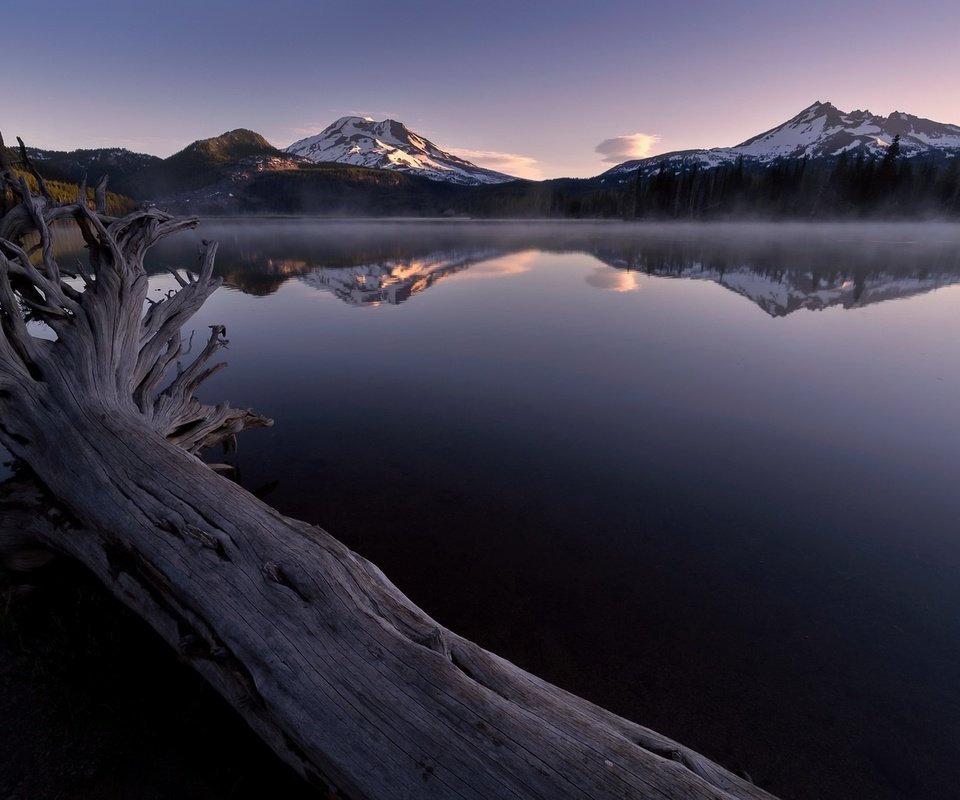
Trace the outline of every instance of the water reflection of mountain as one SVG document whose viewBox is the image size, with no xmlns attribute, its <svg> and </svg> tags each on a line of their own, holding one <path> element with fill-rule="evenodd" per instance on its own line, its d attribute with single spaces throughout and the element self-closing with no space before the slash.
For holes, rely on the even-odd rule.
<svg viewBox="0 0 960 800">
<path fill-rule="evenodd" d="M 451 276 L 492 258 L 527 251 L 589 254 L 618 272 L 593 276 L 587 281 L 594 287 L 624 291 L 635 284 L 635 274 L 713 281 L 745 297 L 773 316 L 783 316 L 799 309 L 852 308 L 922 293 L 960 282 L 960 230 L 955 226 L 811 226 L 663 225 L 659 226 L 510 223 L 322 223 L 307 220 L 205 223 L 204 236 L 222 241 L 217 269 L 229 286 L 250 294 L 269 295 L 294 278 L 355 305 L 397 304 Z M 190 242 L 178 252 L 166 254 L 165 263 L 189 263 L 195 252 Z"/>
<path fill-rule="evenodd" d="M 204 236 L 221 241 L 216 270 L 228 286 L 253 295 L 270 295 L 289 280 L 299 278 L 316 288 L 332 292 L 345 301 L 365 305 L 400 302 L 433 284 L 437 280 L 478 262 L 514 249 L 512 245 L 490 244 L 490 237 L 464 236 L 463 229 L 447 226 L 441 231 L 430 226 L 426 236 L 422 226 L 384 223 L 372 225 L 343 223 L 316 227 L 291 221 L 276 221 L 272 224 L 254 223 L 239 229 L 221 223 L 209 226 Z"/>
<path fill-rule="evenodd" d="M 415 254 L 392 253 L 386 258 L 381 252 L 367 253 L 363 251 L 353 253 L 348 263 L 332 259 L 315 261 L 304 258 L 277 258 L 269 256 L 258 250 L 245 249 L 237 256 L 217 268 L 227 285 L 249 294 L 260 295 L 272 294 L 290 279 L 297 279 L 318 290 L 329 292 L 345 302 L 359 306 L 396 305 L 425 290 L 441 279 L 465 270 L 471 266 L 502 254 L 501 250 L 488 248 L 466 251 L 439 251 Z"/>
<path fill-rule="evenodd" d="M 812 250 L 769 246 L 760 250 L 730 247 L 724 253 L 697 245 L 674 245 L 623 252 L 622 248 L 595 247 L 592 254 L 609 266 L 621 270 L 662 277 L 712 281 L 750 300 L 773 317 L 781 317 L 801 309 L 820 310 L 831 307 L 850 309 L 925 293 L 960 282 L 960 258 L 953 248 L 912 248 L 890 242 L 882 248 L 853 249 L 839 245 L 817 247 Z"/>
<path fill-rule="evenodd" d="M 783 316 L 799 309 L 820 310 L 834 306 L 851 309 L 889 300 L 908 297 L 960 282 L 959 274 L 921 275 L 854 274 L 825 277 L 807 273 L 788 273 L 775 282 L 770 277 L 746 269 L 738 271 L 702 275 L 750 299 L 773 317 Z"/>
<path fill-rule="evenodd" d="M 439 280 L 467 269 L 477 263 L 498 256 L 499 251 L 486 251 L 467 254 L 436 253 L 425 256 L 347 267 L 319 266 L 300 276 L 300 280 L 312 287 L 331 292 L 340 299 L 352 305 L 365 306 L 377 306 L 383 303 L 395 305 L 405 301 L 432 286 Z"/>
<path fill-rule="evenodd" d="M 800 271 L 758 268 L 749 264 L 737 266 L 719 266 L 697 263 L 655 267 L 630 264 L 620 259 L 604 262 L 617 269 L 664 277 L 712 281 L 752 301 L 772 317 L 781 317 L 801 309 L 820 310 L 835 306 L 850 309 L 890 300 L 926 293 L 942 287 L 960 283 L 960 272 L 931 273 L 925 269 L 914 272 L 900 270 L 895 273 L 871 271 L 839 270 L 826 272 L 819 270 Z"/>
<path fill-rule="evenodd" d="M 311 269 L 311 265 L 303 259 L 293 258 L 273 257 L 255 248 L 242 248 L 235 255 L 231 254 L 226 258 L 221 257 L 217 264 L 217 271 L 224 280 L 227 285 L 248 294 L 259 296 L 266 296 L 274 293 L 289 280 L 304 274 Z"/>
</svg>

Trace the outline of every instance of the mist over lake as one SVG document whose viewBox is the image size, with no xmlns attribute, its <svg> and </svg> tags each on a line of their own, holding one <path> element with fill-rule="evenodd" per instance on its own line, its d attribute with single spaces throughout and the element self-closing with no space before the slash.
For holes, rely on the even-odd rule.
<svg viewBox="0 0 960 800">
<path fill-rule="evenodd" d="M 276 419 L 273 429 L 246 433 L 230 460 L 239 482 L 284 513 L 319 524 L 374 563 L 437 620 L 539 676 L 681 741 L 784 797 L 949 798 L 957 781 L 956 742 L 960 740 L 960 586 L 958 402 L 960 398 L 960 230 L 954 225 L 664 225 L 326 221 L 214 220 L 151 253 L 156 295 L 176 287 L 164 268 L 192 266 L 199 238 L 221 241 L 217 269 L 226 281 L 192 322 L 199 342 L 215 322 L 227 325 L 230 367 L 204 387 L 204 399 L 251 407 Z"/>
</svg>

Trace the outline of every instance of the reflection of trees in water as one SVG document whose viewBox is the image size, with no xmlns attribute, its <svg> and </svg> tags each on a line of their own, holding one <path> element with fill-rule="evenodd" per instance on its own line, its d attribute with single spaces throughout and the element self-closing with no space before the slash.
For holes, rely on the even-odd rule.
<svg viewBox="0 0 960 800">
<path fill-rule="evenodd" d="M 400 252 L 385 258 L 382 252 L 355 252 L 337 261 L 315 261 L 304 258 L 276 258 L 252 249 L 242 251 L 239 258 L 219 268 L 226 284 L 249 294 L 268 295 L 276 291 L 289 279 L 296 278 L 315 288 L 331 292 L 345 302 L 357 305 L 397 304 L 426 289 L 442 278 L 464 270 L 477 263 L 498 256 L 501 251 L 486 248 L 482 250 L 436 251 L 412 255 Z"/>
<path fill-rule="evenodd" d="M 385 259 L 383 248 L 359 249 L 344 254 L 344 258 L 317 263 L 303 258 L 277 259 L 249 249 L 243 253 L 243 269 L 226 269 L 227 284 L 258 295 L 274 291 L 289 278 L 298 276 L 313 287 L 330 291 L 345 302 L 361 305 L 402 302 L 446 277 L 495 256 L 533 248 L 548 252 L 581 252 L 595 257 L 610 267 L 656 276 L 712 280 L 752 300 L 772 316 L 781 316 L 802 308 L 815 309 L 837 306 L 849 308 L 925 292 L 960 281 L 960 258 L 952 248 L 868 248 L 864 251 L 840 245 L 801 247 L 768 243 L 759 246 L 676 241 L 644 242 L 553 241 L 533 238 L 513 243 L 507 250 L 482 249 L 445 251 L 427 250 L 423 247 L 393 248 Z"/>
<path fill-rule="evenodd" d="M 392 283 L 392 274 L 399 279 L 415 264 L 452 274 L 442 262 L 467 265 L 509 250 L 509 245 L 501 246 L 500 237 L 491 237 L 486 226 L 483 234 L 465 230 L 474 226 L 443 225 L 441 231 L 431 230 L 426 236 L 423 226 L 385 223 L 378 225 L 347 223 L 317 226 L 278 221 L 275 225 L 252 222 L 249 230 L 236 226 L 212 225 L 203 232 L 203 237 L 220 240 L 217 271 L 227 285 L 250 294 L 267 295 L 276 291 L 289 279 L 306 276 L 318 270 L 354 269 L 358 277 L 371 270 L 384 272 L 384 284 Z M 192 260 L 195 246 L 188 243 L 175 250 L 171 247 L 163 248 L 160 254 L 167 262 L 185 264 Z"/>
<path fill-rule="evenodd" d="M 269 295 L 290 279 L 314 276 L 305 281 L 346 301 L 367 304 L 400 302 L 443 278 L 493 257 L 527 250 L 589 254 L 610 267 L 660 276 L 712 280 L 744 295 L 775 316 L 801 308 L 852 307 L 926 291 L 960 281 L 960 237 L 954 228 L 943 226 L 654 225 L 449 222 L 318 223 L 310 220 L 223 221 L 207 221 L 193 237 L 158 251 L 149 266 L 159 272 L 172 265 L 188 266 L 196 262 L 196 243 L 201 237 L 221 241 L 218 271 L 228 285 L 249 294 Z"/>
<path fill-rule="evenodd" d="M 595 248 L 592 254 L 610 266 L 644 273 L 649 275 L 714 281 L 750 299 L 773 316 L 782 316 L 802 308 L 815 310 L 833 306 L 850 308 L 921 293 L 960 282 L 960 255 L 954 245 L 920 246 L 875 243 L 853 247 L 840 242 L 714 242 L 664 241 L 641 245 L 615 246 L 605 245 Z"/>
<path fill-rule="evenodd" d="M 52 225 L 53 236 L 52 241 L 52 250 L 54 257 L 61 261 L 63 266 L 67 268 L 74 266 L 76 260 L 80 260 L 85 268 L 89 267 L 84 241 L 82 235 L 77 226 L 67 221 L 59 221 Z M 39 244 L 39 236 L 35 233 L 24 236 L 24 244 L 29 249 Z"/>
</svg>

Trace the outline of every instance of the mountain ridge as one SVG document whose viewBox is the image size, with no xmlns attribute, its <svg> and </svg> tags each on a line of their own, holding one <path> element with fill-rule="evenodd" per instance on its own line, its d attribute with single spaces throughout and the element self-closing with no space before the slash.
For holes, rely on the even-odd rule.
<svg viewBox="0 0 960 800">
<path fill-rule="evenodd" d="M 182 213 L 213 215 L 276 213 L 340 216 L 407 216 L 689 218 L 760 217 L 954 216 L 960 212 L 960 128 L 896 111 L 882 118 L 865 111 L 844 112 L 819 100 L 782 124 L 751 137 L 735 147 L 679 151 L 623 163 L 594 178 L 523 180 L 479 168 L 442 150 L 398 121 L 343 116 L 318 137 L 308 137 L 282 151 L 253 130 L 241 128 L 194 142 L 164 160 L 114 147 L 65 153 L 27 148 L 43 175 L 71 183 L 96 179 L 98 171 L 110 173 L 111 187 L 141 203 L 151 203 Z M 896 135 L 900 137 L 897 158 L 881 158 Z M 399 146 L 404 143 L 415 151 L 413 156 Z M 308 151 L 310 158 L 289 150 Z M 14 164 L 19 154 L 9 151 Z"/>
<path fill-rule="evenodd" d="M 621 175 L 639 170 L 648 175 L 665 163 L 675 169 L 685 169 L 696 165 L 706 168 L 734 163 L 742 159 L 747 163 L 761 166 L 789 159 L 834 160 L 845 154 L 863 154 L 868 157 L 882 156 L 895 138 L 899 136 L 900 155 L 906 159 L 923 156 L 941 159 L 960 156 L 960 126 L 939 122 L 897 111 L 885 117 L 860 110 L 845 113 L 831 103 L 818 100 L 781 124 L 753 136 L 734 146 L 680 150 L 645 158 L 625 161 L 604 172 L 603 176 Z"/>
<path fill-rule="evenodd" d="M 86 177 L 88 184 L 93 185 L 105 174 L 109 177 L 112 185 L 123 182 L 126 178 L 162 161 L 159 157 L 132 151 L 121 147 L 85 148 L 68 151 L 59 151 L 27 146 L 26 150 L 29 158 L 42 172 L 45 178 L 78 184 Z M 21 156 L 17 150 L 10 149 L 10 161 L 17 162 Z"/>
</svg>

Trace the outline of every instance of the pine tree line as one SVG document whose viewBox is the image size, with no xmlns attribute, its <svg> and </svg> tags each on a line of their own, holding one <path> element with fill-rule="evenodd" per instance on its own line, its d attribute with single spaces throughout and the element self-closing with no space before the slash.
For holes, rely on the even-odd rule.
<svg viewBox="0 0 960 800">
<path fill-rule="evenodd" d="M 632 186 L 632 209 L 628 201 L 625 216 L 635 218 L 701 219 L 742 216 L 779 218 L 960 217 L 960 158 L 924 162 L 902 158 L 897 136 L 881 158 L 867 155 L 861 150 L 854 158 L 844 151 L 834 162 L 812 162 L 805 159 L 779 161 L 765 167 L 747 166 L 742 158 L 735 163 L 706 169 L 696 164 L 679 172 L 665 161 L 653 175 L 638 174 Z"/>
</svg>

